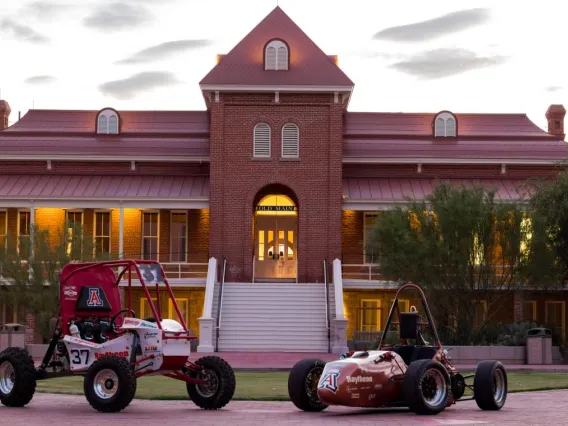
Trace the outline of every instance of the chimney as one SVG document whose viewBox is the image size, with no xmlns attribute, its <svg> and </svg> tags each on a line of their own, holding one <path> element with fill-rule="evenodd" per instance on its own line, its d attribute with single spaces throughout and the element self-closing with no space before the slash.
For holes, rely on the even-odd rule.
<svg viewBox="0 0 568 426">
<path fill-rule="evenodd" d="M 2 130 L 8 127 L 8 121 L 11 111 L 11 109 L 8 103 L 9 102 L 3 101 L 5 100 L 0 100 L 0 130 Z"/>
<path fill-rule="evenodd" d="M 548 133 L 557 137 L 564 141 L 565 136 L 564 127 L 564 119 L 566 114 L 566 110 L 564 106 L 557 104 L 552 104 L 548 109 L 546 113 L 546 117 L 548 122 Z"/>
</svg>

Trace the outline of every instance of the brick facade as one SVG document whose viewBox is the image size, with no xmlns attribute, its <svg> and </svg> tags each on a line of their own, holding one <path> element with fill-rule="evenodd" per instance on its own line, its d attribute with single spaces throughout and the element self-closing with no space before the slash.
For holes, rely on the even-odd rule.
<svg viewBox="0 0 568 426">
<path fill-rule="evenodd" d="M 253 208 L 257 194 L 270 185 L 279 186 L 298 201 L 298 281 L 323 281 L 322 261 L 326 258 L 330 261 L 341 255 L 341 234 L 335 230 L 341 229 L 342 184 L 341 180 L 342 130 L 342 106 L 334 103 L 332 95 L 280 95 L 279 104 L 275 103 L 274 95 L 221 95 L 218 103 L 213 102 L 210 106 L 211 115 L 210 154 L 211 158 L 210 193 L 211 226 L 210 235 L 210 255 L 219 258 L 226 256 L 228 263 L 227 281 L 248 281 L 252 280 L 253 242 Z M 300 137 L 300 152 L 298 160 L 281 159 L 281 129 L 288 121 L 298 125 Z M 271 159 L 253 159 L 253 127 L 260 122 L 266 122 L 271 128 Z"/>
</svg>

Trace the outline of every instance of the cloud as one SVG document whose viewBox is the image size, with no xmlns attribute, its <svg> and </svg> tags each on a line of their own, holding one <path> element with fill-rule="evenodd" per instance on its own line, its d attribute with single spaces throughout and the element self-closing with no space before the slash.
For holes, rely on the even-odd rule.
<svg viewBox="0 0 568 426">
<path fill-rule="evenodd" d="M 200 48 L 211 44 L 211 40 L 201 39 L 189 39 L 187 40 L 179 40 L 166 42 L 140 50 L 129 57 L 116 62 L 118 64 L 137 64 L 151 62 L 157 60 L 162 60 L 166 56 L 186 51 Z"/>
<path fill-rule="evenodd" d="M 443 48 L 439 49 L 427 51 L 413 56 L 406 60 L 392 64 L 390 67 L 407 74 L 425 79 L 437 79 L 451 76 L 474 70 L 502 64 L 506 61 L 506 57 L 497 55 L 491 56 L 479 56 L 474 52 L 466 49 L 456 48 Z"/>
<path fill-rule="evenodd" d="M 120 100 L 128 100 L 132 99 L 142 92 L 151 90 L 155 88 L 174 85 L 180 83 L 171 72 L 141 72 L 125 79 L 110 81 L 99 85 L 99 91 L 105 95 L 111 96 Z"/>
<path fill-rule="evenodd" d="M 45 36 L 37 32 L 32 28 L 28 26 L 22 25 L 18 23 L 12 19 L 8 18 L 3 18 L 5 19 L 0 20 L 0 30 L 5 31 L 3 32 L 11 33 L 13 37 L 22 41 L 26 41 L 31 43 L 40 44 L 46 43 L 49 39 Z"/>
<path fill-rule="evenodd" d="M 564 88 L 561 86 L 549 86 L 545 89 L 549 92 L 553 92 L 562 91 Z"/>
<path fill-rule="evenodd" d="M 35 1 L 24 6 L 21 13 L 22 16 L 27 16 L 31 15 L 42 18 L 50 17 L 58 14 L 69 8 L 75 7 L 75 4 L 68 3 L 63 5 L 61 1 Z"/>
<path fill-rule="evenodd" d="M 52 82 L 56 80 L 56 77 L 47 75 L 37 75 L 39 76 L 34 76 L 30 77 L 25 80 L 25 83 L 30 84 L 46 84 Z"/>
<path fill-rule="evenodd" d="M 97 8 L 93 13 L 84 19 L 84 25 L 90 28 L 106 31 L 113 31 L 134 28 L 150 22 L 154 19 L 148 9 L 142 6 L 135 6 L 119 2 L 115 2 L 110 4 L 106 4 Z"/>
<path fill-rule="evenodd" d="M 490 17 L 487 9 L 479 8 L 464 10 L 450 13 L 428 20 L 400 26 L 390 27 L 380 31 L 372 37 L 376 40 L 382 40 L 404 42 L 420 42 L 439 38 L 445 35 L 462 31 L 483 24 L 488 21 Z"/>
</svg>

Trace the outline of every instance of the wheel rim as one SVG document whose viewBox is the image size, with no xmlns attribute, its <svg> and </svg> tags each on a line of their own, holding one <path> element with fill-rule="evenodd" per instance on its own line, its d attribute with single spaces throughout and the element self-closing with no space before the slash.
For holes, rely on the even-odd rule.
<svg viewBox="0 0 568 426">
<path fill-rule="evenodd" d="M 310 370 L 306 376 L 305 384 L 305 388 L 307 396 L 313 401 L 320 401 L 317 394 L 318 384 L 320 379 L 323 372 L 323 367 L 315 367 Z"/>
<path fill-rule="evenodd" d="M 94 385 L 94 389 L 95 393 L 99 398 L 104 399 L 109 399 L 115 395 L 118 390 L 119 382 L 117 374 L 113 371 L 109 369 L 103 369 L 95 375 Z"/>
<path fill-rule="evenodd" d="M 4 361 L 0 366 L 0 392 L 6 395 L 11 393 L 14 387 L 15 381 L 15 372 L 12 364 L 8 361 Z"/>
<path fill-rule="evenodd" d="M 505 397 L 505 378 L 503 372 L 499 367 L 495 371 L 495 375 L 493 381 L 493 392 L 494 398 L 496 403 L 501 404 Z"/>
<path fill-rule="evenodd" d="M 215 395 L 219 388 L 219 380 L 217 376 L 214 372 L 210 370 L 204 369 L 201 373 L 199 379 L 206 382 L 202 384 L 196 384 L 196 390 L 199 395 L 205 398 L 209 398 Z"/>
<path fill-rule="evenodd" d="M 447 388 L 445 378 L 441 371 L 432 367 L 426 371 L 421 381 L 422 396 L 426 404 L 433 407 L 437 406 L 447 399 Z"/>
</svg>

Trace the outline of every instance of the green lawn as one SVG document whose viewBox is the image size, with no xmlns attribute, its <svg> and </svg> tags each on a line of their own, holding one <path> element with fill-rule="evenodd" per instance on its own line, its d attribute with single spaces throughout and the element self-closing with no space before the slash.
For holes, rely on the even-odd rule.
<svg viewBox="0 0 568 426">
<path fill-rule="evenodd" d="M 236 389 L 234 400 L 264 400 L 287 401 L 288 397 L 287 386 L 288 372 L 268 372 L 264 373 L 252 372 L 236 372 Z M 568 374 L 556 373 L 538 373 L 512 372 L 508 374 L 509 384 L 509 392 L 531 391 L 568 388 Z M 188 399 L 184 382 L 164 377 L 143 377 L 138 380 L 136 399 Z M 41 392 L 83 395 L 83 377 L 66 377 L 65 378 L 53 379 L 38 382 L 38 391 Z M 468 378 L 467 383 L 473 383 Z"/>
</svg>

